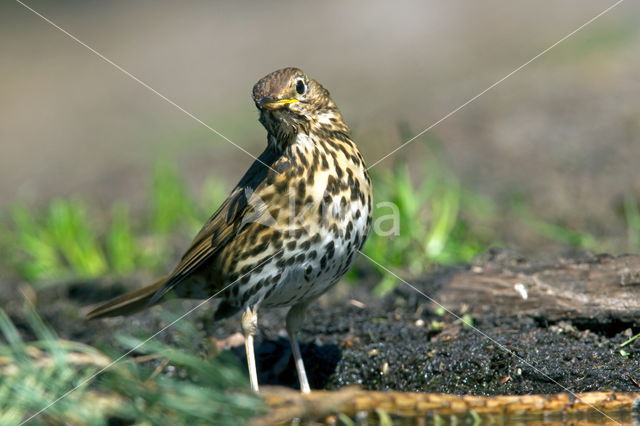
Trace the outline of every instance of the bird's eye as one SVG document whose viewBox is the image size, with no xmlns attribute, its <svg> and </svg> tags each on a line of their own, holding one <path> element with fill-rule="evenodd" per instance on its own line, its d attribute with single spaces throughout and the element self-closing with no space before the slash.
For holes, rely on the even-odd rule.
<svg viewBox="0 0 640 426">
<path fill-rule="evenodd" d="M 306 89 L 306 88 L 305 84 L 303 80 L 299 79 L 296 83 L 296 90 L 299 95 L 303 95 L 305 93 Z"/>
</svg>

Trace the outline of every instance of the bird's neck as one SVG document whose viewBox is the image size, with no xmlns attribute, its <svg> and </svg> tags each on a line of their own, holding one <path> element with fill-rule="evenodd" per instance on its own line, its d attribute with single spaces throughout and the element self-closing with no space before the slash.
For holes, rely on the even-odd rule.
<svg viewBox="0 0 640 426">
<path fill-rule="evenodd" d="M 268 145 L 277 153 L 281 155 L 286 155 L 297 151 L 301 148 L 305 149 L 310 148 L 314 145 L 334 144 L 336 139 L 339 141 L 345 141 L 349 145 L 354 145 L 350 138 L 350 130 L 342 118 L 341 114 L 337 108 L 333 108 L 322 112 L 307 120 L 302 120 L 294 125 L 283 125 L 276 128 L 271 128 L 267 127 L 268 133 Z"/>
<path fill-rule="evenodd" d="M 329 171 L 348 165 L 355 168 L 364 168 L 364 161 L 355 144 L 351 138 L 347 127 L 339 129 L 321 123 L 308 133 L 300 133 L 296 136 L 295 141 L 286 147 L 282 157 L 295 170 L 294 174 L 300 174 L 302 169 Z"/>
</svg>

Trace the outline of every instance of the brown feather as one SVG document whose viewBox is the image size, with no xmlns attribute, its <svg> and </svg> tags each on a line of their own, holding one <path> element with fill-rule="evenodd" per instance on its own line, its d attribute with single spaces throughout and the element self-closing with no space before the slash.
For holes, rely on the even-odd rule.
<svg viewBox="0 0 640 426">
<path fill-rule="evenodd" d="M 98 306 L 87 314 L 87 319 L 93 319 L 98 318 L 132 314 L 143 310 L 153 305 L 150 302 L 153 296 L 158 290 L 164 286 L 166 278 L 162 278 L 151 284 L 140 289 L 118 297 Z"/>
</svg>

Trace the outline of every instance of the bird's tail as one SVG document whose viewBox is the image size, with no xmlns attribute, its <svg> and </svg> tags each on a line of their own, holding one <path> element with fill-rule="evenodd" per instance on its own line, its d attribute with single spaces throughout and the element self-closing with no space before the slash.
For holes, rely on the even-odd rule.
<svg viewBox="0 0 640 426">
<path fill-rule="evenodd" d="M 157 281 L 140 289 L 115 298 L 98 306 L 87 314 L 87 319 L 126 315 L 133 314 L 143 310 L 156 303 L 149 303 L 158 290 L 162 288 L 166 281 L 166 278 L 162 278 Z"/>
</svg>

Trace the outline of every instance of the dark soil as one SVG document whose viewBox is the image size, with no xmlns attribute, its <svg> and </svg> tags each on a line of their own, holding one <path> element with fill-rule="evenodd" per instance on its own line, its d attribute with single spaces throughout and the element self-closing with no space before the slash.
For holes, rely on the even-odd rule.
<svg viewBox="0 0 640 426">
<path fill-rule="evenodd" d="M 368 279 L 356 284 L 343 283 L 311 308 L 301 335 L 304 356 L 312 387 L 330 389 L 356 384 L 370 390 L 394 390 L 484 395 L 602 391 L 606 390 L 636 392 L 640 390 L 640 342 L 620 347 L 631 335 L 636 324 L 597 318 L 586 324 L 558 318 L 557 311 L 551 321 L 538 309 L 534 315 L 513 312 L 508 314 L 492 305 L 473 307 L 473 327 L 448 313 L 436 312 L 433 302 L 403 283 L 382 300 L 371 297 Z M 123 291 L 124 285 L 111 283 L 74 283 L 37 293 L 37 309 L 61 337 L 85 342 L 104 349 L 115 346 L 114 333 L 151 334 L 166 324 L 162 309 L 154 308 L 131 318 L 118 318 L 86 322 L 81 318 L 86 306 Z M 297 381 L 284 324 L 284 311 L 265 311 L 260 316 L 261 332 L 257 339 L 257 351 L 261 383 L 297 387 Z M 232 318 L 215 324 L 211 321 L 213 306 L 205 305 L 190 316 L 203 334 L 185 339 L 176 337 L 171 329 L 158 336 L 164 341 L 187 346 L 187 350 L 201 350 L 212 341 L 220 343 L 239 331 L 239 318 Z M 435 299 L 452 277 L 470 269 L 443 267 L 418 280 L 410 280 L 416 288 Z M 18 326 L 26 334 L 30 333 L 22 315 L 22 304 L 16 301 L 3 303 Z M 192 306 L 189 302 L 173 301 L 164 306 L 177 314 Z M 244 347 L 236 342 L 228 350 L 244 362 Z M 454 314 L 463 316 L 464 306 Z"/>
</svg>

